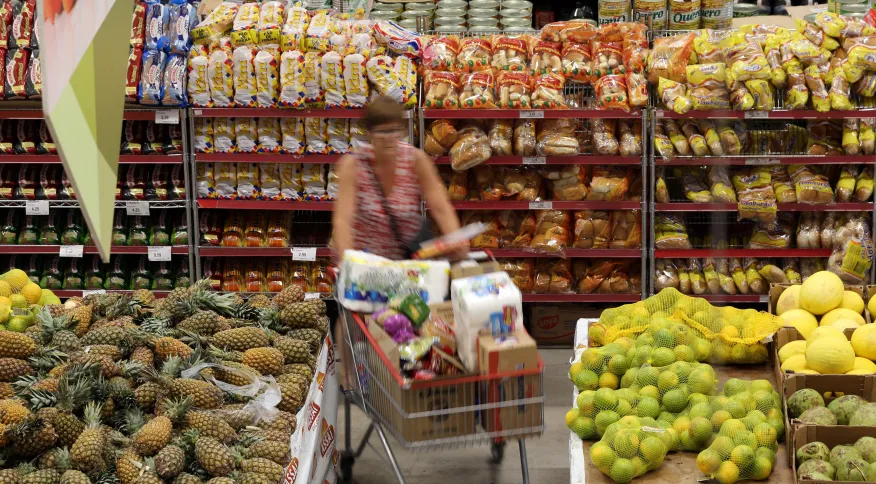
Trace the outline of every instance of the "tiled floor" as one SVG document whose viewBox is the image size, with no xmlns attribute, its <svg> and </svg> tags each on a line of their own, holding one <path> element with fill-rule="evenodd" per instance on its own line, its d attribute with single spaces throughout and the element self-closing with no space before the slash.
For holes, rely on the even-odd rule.
<svg viewBox="0 0 876 484">
<path fill-rule="evenodd" d="M 522 482 L 520 460 L 516 441 L 509 442 L 506 448 L 504 463 L 492 464 L 489 446 L 450 450 L 419 452 L 410 452 L 401 448 L 393 438 L 389 436 L 389 441 L 392 446 L 408 484 L 516 484 Z M 531 484 L 543 484 L 569 482 L 568 432 L 563 417 L 571 406 L 572 390 L 567 374 L 572 349 L 541 349 L 540 353 L 545 364 L 544 382 L 546 399 L 545 412 L 545 433 L 539 438 L 526 440 Z M 390 466 L 383 458 L 384 454 L 380 447 L 380 441 L 375 434 L 371 439 L 371 447 L 365 450 L 353 468 L 353 482 L 360 484 L 391 484 L 396 482 Z M 352 407 L 352 434 L 354 447 L 367 429 L 368 420 L 360 410 Z M 344 409 L 341 403 L 338 418 L 340 432 L 338 442 L 343 448 L 344 436 Z"/>
</svg>

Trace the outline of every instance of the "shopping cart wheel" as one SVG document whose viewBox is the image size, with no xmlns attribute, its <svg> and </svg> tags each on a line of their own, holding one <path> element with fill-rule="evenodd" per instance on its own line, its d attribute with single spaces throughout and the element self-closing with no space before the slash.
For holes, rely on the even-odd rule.
<svg viewBox="0 0 876 484">
<path fill-rule="evenodd" d="M 341 457 L 340 462 L 340 466 L 342 482 L 347 483 L 352 482 L 353 470 L 353 466 L 355 461 L 355 457 L 351 451 L 343 451 Z"/>
<path fill-rule="evenodd" d="M 495 463 L 500 463 L 503 461 L 506 442 L 503 440 L 497 440 L 492 441 L 491 448 L 491 454 Z"/>
</svg>

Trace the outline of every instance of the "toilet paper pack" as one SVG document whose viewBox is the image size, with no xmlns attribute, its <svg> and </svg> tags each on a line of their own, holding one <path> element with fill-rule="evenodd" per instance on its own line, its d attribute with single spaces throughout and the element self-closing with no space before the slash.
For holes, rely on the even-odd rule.
<svg viewBox="0 0 876 484">
<path fill-rule="evenodd" d="M 349 310 L 364 312 L 373 312 L 385 306 L 392 297 L 418 294 L 428 304 L 440 303 L 446 299 L 448 289 L 450 266 L 448 261 L 421 261 L 417 260 L 395 261 L 364 252 L 348 250 L 344 252 L 342 267 L 338 282 L 338 290 L 341 304 Z"/>
</svg>

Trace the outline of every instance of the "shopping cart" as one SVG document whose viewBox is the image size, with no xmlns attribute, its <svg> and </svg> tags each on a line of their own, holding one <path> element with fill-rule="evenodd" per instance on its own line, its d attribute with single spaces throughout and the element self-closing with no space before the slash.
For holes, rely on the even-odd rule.
<svg viewBox="0 0 876 484">
<path fill-rule="evenodd" d="M 345 447 L 340 460 L 341 474 L 345 482 L 351 482 L 353 464 L 363 451 L 373 432 L 377 434 L 399 484 L 406 482 L 387 438 L 387 433 L 392 434 L 404 448 L 414 450 L 448 449 L 490 443 L 494 462 L 502 462 L 506 439 L 518 438 L 523 482 L 529 484 L 525 437 L 542 435 L 544 428 L 544 412 L 543 363 L 539 356 L 538 369 L 483 376 L 444 377 L 432 380 L 412 381 L 405 379 L 372 335 L 363 316 L 341 307 L 339 317 L 341 338 L 339 351 L 344 372 L 342 382 L 345 398 Z M 352 404 L 362 409 L 371 421 L 359 445 L 354 450 L 352 446 L 350 409 Z M 393 345 L 384 345 L 391 353 Z"/>
</svg>

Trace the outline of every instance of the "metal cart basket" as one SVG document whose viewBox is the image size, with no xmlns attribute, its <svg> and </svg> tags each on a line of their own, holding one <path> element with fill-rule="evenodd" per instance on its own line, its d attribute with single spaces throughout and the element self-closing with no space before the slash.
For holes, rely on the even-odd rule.
<svg viewBox="0 0 876 484">
<path fill-rule="evenodd" d="M 539 357 L 538 368 L 501 374 L 443 377 L 431 380 L 412 381 L 403 377 L 396 366 L 372 335 L 364 318 L 341 307 L 339 318 L 341 338 L 339 351 L 343 368 L 342 383 L 345 396 L 345 448 L 340 461 L 343 480 L 349 482 L 352 478 L 352 468 L 356 458 L 361 454 L 372 433 L 376 431 L 399 483 L 406 483 L 385 434 L 392 434 L 406 449 L 421 450 L 445 449 L 490 443 L 494 459 L 499 462 L 503 459 L 505 439 L 518 438 L 524 484 L 529 484 L 525 437 L 542 435 L 544 428 L 544 412 L 543 363 Z M 351 444 L 351 403 L 361 408 L 372 421 L 355 451 Z M 395 345 L 384 345 L 391 353 Z"/>
</svg>

